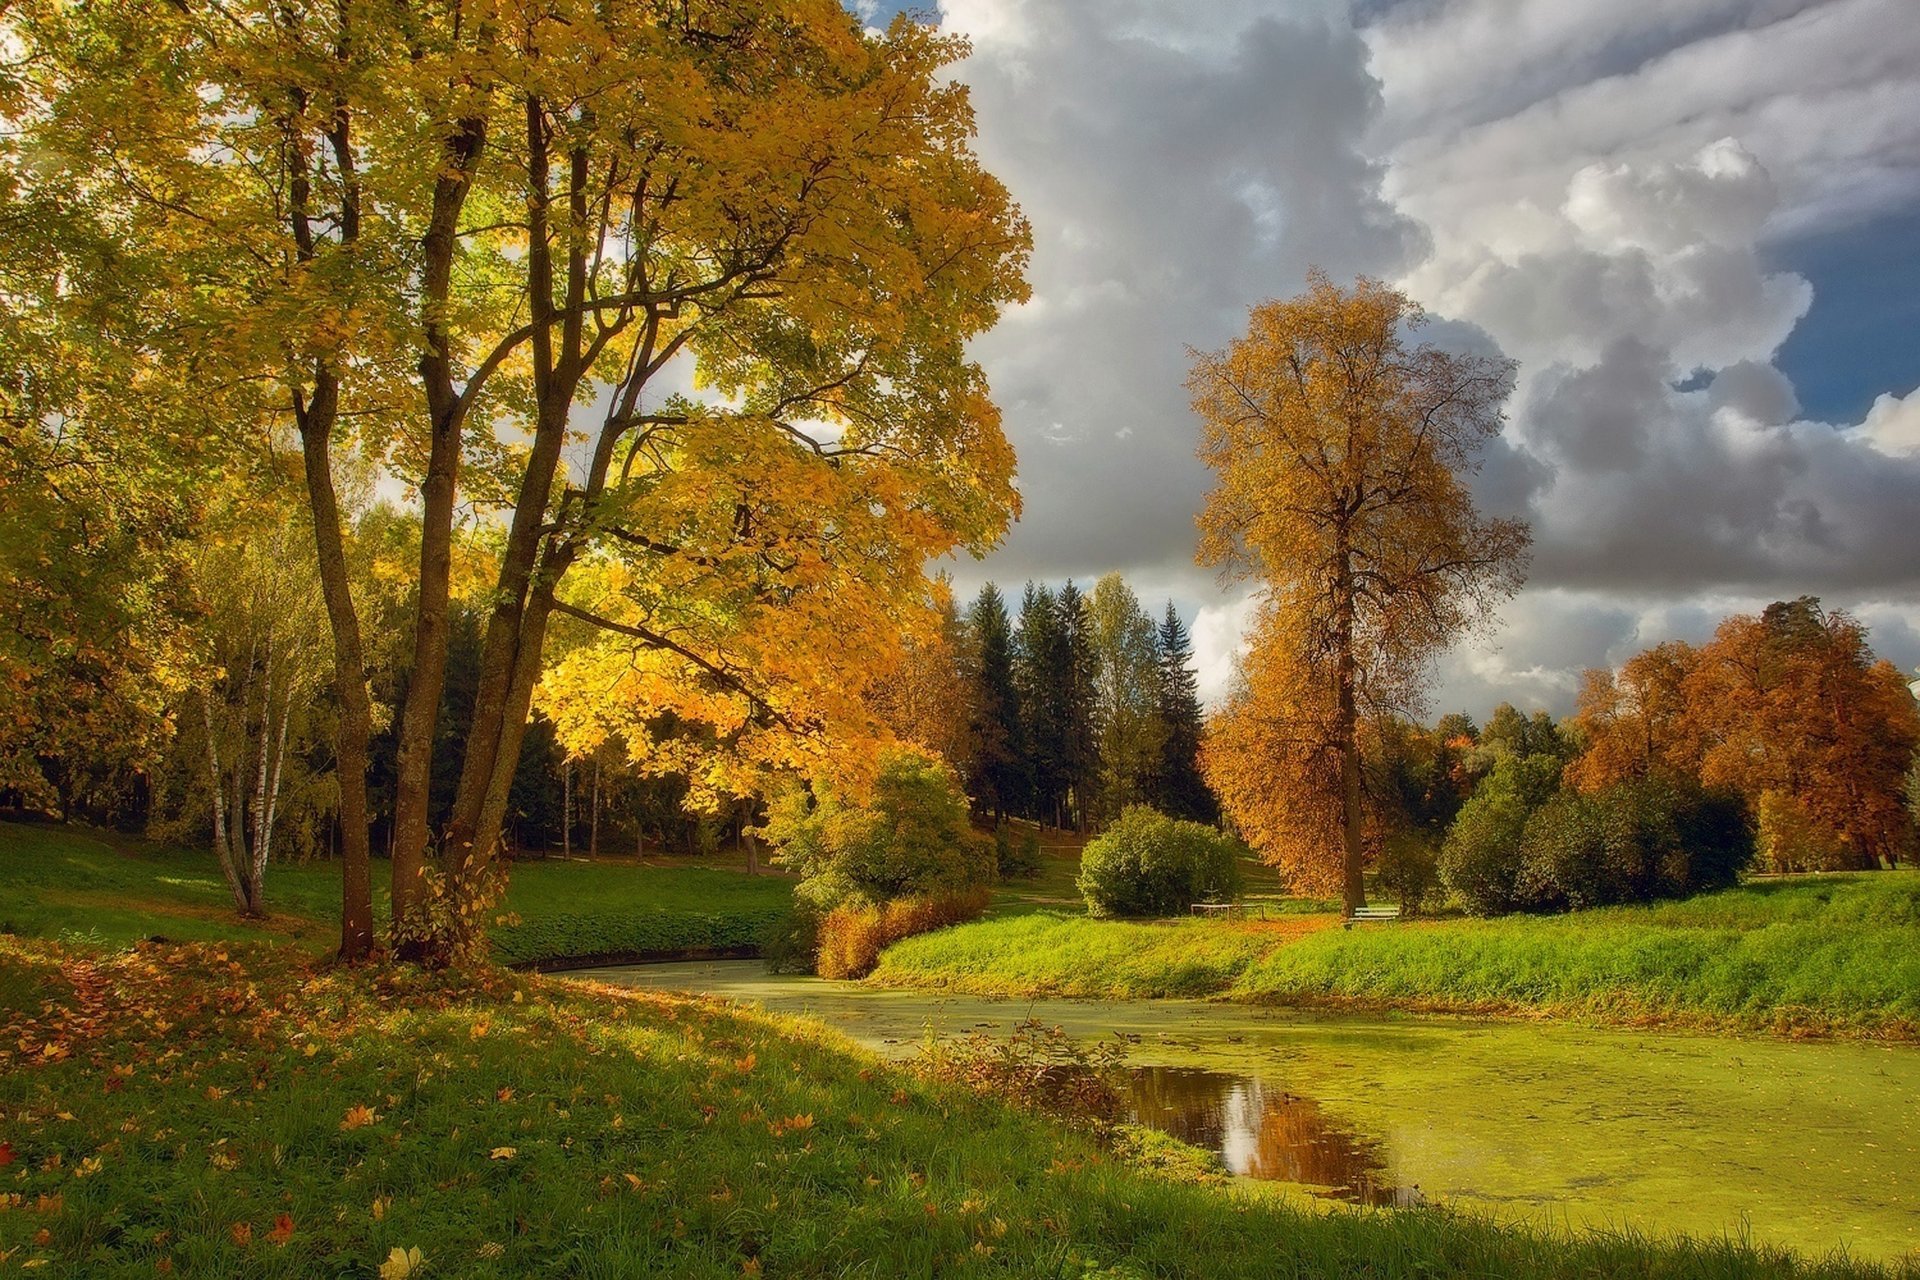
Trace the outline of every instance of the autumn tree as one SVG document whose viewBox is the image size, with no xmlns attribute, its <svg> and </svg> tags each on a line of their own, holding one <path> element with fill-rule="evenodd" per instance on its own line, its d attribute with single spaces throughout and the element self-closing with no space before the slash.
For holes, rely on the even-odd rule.
<svg viewBox="0 0 1920 1280">
<path fill-rule="evenodd" d="M 309 745 L 293 728 L 308 721 L 312 702 L 326 681 L 327 626 L 303 544 L 310 535 L 298 526 L 283 524 L 244 532 L 230 541 L 207 540 L 193 564 L 195 584 L 206 617 L 194 630 L 187 712 L 204 766 L 201 793 L 209 809 L 213 850 L 240 913 L 263 916 L 266 870 L 273 853 L 291 754 Z"/>
<path fill-rule="evenodd" d="M 1520 584 L 1529 538 L 1523 524 L 1480 516 L 1465 485 L 1482 445 L 1498 433 L 1513 371 L 1507 362 L 1408 345 L 1424 314 L 1404 296 L 1370 279 L 1344 291 L 1316 272 L 1305 295 L 1255 307 L 1247 334 L 1217 353 L 1194 353 L 1189 386 L 1202 427 L 1200 454 L 1218 478 L 1200 516 L 1200 560 L 1259 585 L 1261 606 L 1242 680 L 1209 744 L 1208 775 L 1228 811 L 1266 857 L 1321 869 L 1322 882 L 1338 880 L 1347 913 L 1363 904 L 1365 810 L 1359 736 L 1362 716 L 1409 712 L 1420 704 L 1429 659 Z"/>
<path fill-rule="evenodd" d="M 1731 787 L 1745 796 L 1760 826 L 1763 850 L 1790 847 L 1802 852 L 1780 859 L 1784 869 L 1871 868 L 1909 853 L 1914 825 L 1904 803 L 1904 781 L 1920 739 L 1920 713 L 1899 669 L 1873 655 L 1864 626 L 1843 611 L 1826 611 L 1814 597 L 1770 605 L 1762 614 L 1730 617 L 1700 651 L 1685 684 L 1690 718 L 1700 734 L 1699 771 L 1705 785 Z"/>
<path fill-rule="evenodd" d="M 372 946 L 365 781 L 373 712 L 334 466 L 343 450 L 364 449 L 418 489 L 421 521 L 408 682 L 397 753 L 393 874 L 396 938 L 408 949 L 435 950 L 463 938 L 501 831 L 552 618 L 598 631 L 602 649 L 646 653 L 654 674 L 747 709 L 730 746 L 819 738 L 824 681 L 788 696 L 780 687 L 802 668 L 884 671 L 902 609 L 927 609 L 924 558 L 992 543 L 1013 511 L 1012 457 L 965 341 L 1024 293 L 1025 223 L 972 155 L 966 91 L 943 76 L 963 45 L 906 19 L 874 36 L 833 0 L 656 6 L 639 3 L 407 7 L 362 0 L 67 6 L 46 1 L 14 7 L 27 75 L 8 85 L 46 207 L 113 230 L 116 259 L 95 302 L 161 313 L 159 361 L 201 397 L 208 432 L 298 441 L 333 647 L 344 854 L 343 953 Z M 448 820 L 437 834 L 431 764 L 444 687 L 455 513 L 472 508 L 507 515 Z M 593 569 L 583 591 L 562 588 L 576 564 Z M 706 397 L 678 396 L 688 364 Z M 833 631 L 834 652 L 794 641 Z"/>
<path fill-rule="evenodd" d="M 1664 770 L 1687 776 L 1698 776 L 1699 739 L 1688 707 L 1687 682 L 1697 663 L 1696 650 L 1681 641 L 1667 641 L 1630 658 L 1616 672 L 1606 667 L 1585 672 L 1573 724 L 1584 744 L 1580 755 L 1567 766 L 1567 782 L 1584 792 L 1595 792 L 1629 779 L 1647 777 Z"/>
<path fill-rule="evenodd" d="M 896 674 L 876 685 L 870 694 L 879 715 L 893 734 L 902 741 L 936 753 L 963 777 L 971 766 L 974 682 L 968 680 L 968 638 L 952 596 L 950 581 L 940 577 L 934 581 L 935 604 L 932 616 L 915 619 L 925 625 L 904 638 L 904 649 Z"/>
</svg>

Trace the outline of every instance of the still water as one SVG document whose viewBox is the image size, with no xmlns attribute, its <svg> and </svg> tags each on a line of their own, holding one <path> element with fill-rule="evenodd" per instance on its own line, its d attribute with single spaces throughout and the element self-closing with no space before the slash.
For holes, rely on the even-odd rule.
<svg viewBox="0 0 1920 1280">
<path fill-rule="evenodd" d="M 766 974 L 756 960 L 598 968 L 575 975 L 616 984 L 702 992 L 818 1019 L 881 1053 L 910 1057 L 931 1035 L 1005 1034 L 1029 1016 L 1086 1039 L 1123 1036 L 1132 1070 L 1132 1108 L 1138 1120 L 1219 1153 L 1231 1171 L 1357 1204 L 1403 1205 L 1431 1200 L 1552 1225 L 1740 1235 L 1820 1255 L 1838 1248 L 1880 1260 L 1920 1254 L 1920 1048 L 1852 1042 L 1799 1043 L 1422 1016 L 1328 1015 L 1193 1001 L 995 1001 Z"/>
</svg>

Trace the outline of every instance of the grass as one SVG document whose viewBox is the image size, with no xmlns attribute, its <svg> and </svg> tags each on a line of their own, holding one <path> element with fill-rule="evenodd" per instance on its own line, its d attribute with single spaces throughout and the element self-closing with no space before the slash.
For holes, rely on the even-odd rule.
<svg viewBox="0 0 1920 1280">
<path fill-rule="evenodd" d="M 1785 1032 L 1843 1032 L 1920 1039 L 1920 874 L 1886 871 L 1761 882 L 1677 903 L 1607 909 L 1560 916 L 1437 920 L 1342 931 L 1310 918 L 1281 923 L 1107 922 L 1053 913 L 989 921 L 906 940 L 884 953 L 873 981 L 888 985 L 941 987 L 987 995 L 1208 996 L 1281 1004 L 1327 1003 L 1471 1012 L 1568 1014 L 1612 1021 L 1688 1023 Z"/>
<path fill-rule="evenodd" d="M 294 946 L 143 944 L 109 954 L 0 938 L 0 1272 L 68 1276 L 366 1276 L 417 1249 L 421 1276 L 1329 1276 L 1883 1276 L 1894 1272 L 1837 1259 L 1819 1264 L 1730 1242 L 1509 1229 L 1459 1213 L 1313 1211 L 1259 1189 L 1195 1184 L 1196 1171 L 1152 1174 L 1056 1123 L 877 1061 L 821 1027 L 686 998 L 621 994 L 493 970 L 468 975 L 325 968 Z M 1141 1159 L 1181 1171 L 1179 1155 L 1156 1149 Z"/>
<path fill-rule="evenodd" d="M 102 947 L 122 946 L 157 935 L 175 941 L 276 940 L 293 942 L 319 954 L 336 944 L 340 890 L 338 865 L 273 864 L 267 874 L 268 917 L 260 922 L 241 919 L 211 854 L 54 825 L 0 823 L 0 932 Z M 503 963 L 537 965 L 588 959 L 624 960 L 696 953 L 750 952 L 786 910 L 792 883 L 781 876 L 747 876 L 722 865 L 686 865 L 684 860 L 648 862 L 643 868 L 632 860 L 540 861 L 516 863 L 492 935 L 495 957 Z M 385 863 L 375 862 L 376 919 L 385 915 Z"/>
</svg>

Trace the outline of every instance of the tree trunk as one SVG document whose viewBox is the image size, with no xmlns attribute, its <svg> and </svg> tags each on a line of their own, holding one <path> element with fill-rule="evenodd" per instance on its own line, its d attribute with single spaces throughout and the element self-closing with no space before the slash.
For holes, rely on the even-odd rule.
<svg viewBox="0 0 1920 1280">
<path fill-rule="evenodd" d="M 422 932 L 417 924 L 429 834 L 431 764 L 445 682 L 449 628 L 452 523 L 457 491 L 465 402 L 454 390 L 450 335 L 445 312 L 460 215 L 486 142 L 485 119 L 467 118 L 447 141 L 448 165 L 436 181 L 430 218 L 423 240 L 422 350 L 419 365 L 429 418 L 429 456 L 421 487 L 422 529 L 412 671 L 400 725 L 392 842 L 392 914 L 400 955 L 419 958 Z"/>
<path fill-rule="evenodd" d="M 571 757 L 563 757 L 562 768 L 563 798 L 561 828 L 562 857 L 570 858 L 571 854 L 570 834 L 572 813 Z"/>
<path fill-rule="evenodd" d="M 336 743 L 342 861 L 342 908 L 340 958 L 353 962 L 368 957 L 374 948 L 367 790 L 372 716 L 360 628 L 353 601 L 336 492 L 331 471 L 330 438 L 338 410 L 338 381 L 323 367 L 317 373 L 312 399 L 298 415 L 304 462 L 323 596 L 332 632 L 335 690 L 340 706 Z"/>
<path fill-rule="evenodd" d="M 590 800 L 589 858 L 598 858 L 598 840 L 600 821 L 601 795 L 601 762 L 598 754 L 594 757 Z"/>
<path fill-rule="evenodd" d="M 230 846 L 230 828 L 223 773 L 218 748 L 210 695 L 203 686 L 200 692 L 206 743 L 206 753 L 213 822 L 213 836 L 214 850 L 239 912 L 244 916 L 248 911 L 248 901 L 237 872 L 238 863 Z"/>
<path fill-rule="evenodd" d="M 1343 916 L 1350 919 L 1356 910 L 1366 904 L 1363 869 L 1361 765 L 1357 737 L 1357 670 L 1354 647 L 1355 605 L 1346 532 L 1343 528 L 1338 534 L 1338 574 L 1335 586 L 1335 649 L 1337 706 L 1335 736 L 1339 759 L 1343 817 Z"/>
</svg>

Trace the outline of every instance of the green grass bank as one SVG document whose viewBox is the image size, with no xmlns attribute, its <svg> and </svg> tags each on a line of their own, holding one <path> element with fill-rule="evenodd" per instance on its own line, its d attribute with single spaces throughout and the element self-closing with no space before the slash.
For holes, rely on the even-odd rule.
<svg viewBox="0 0 1920 1280">
<path fill-rule="evenodd" d="M 823 1028 L 687 998 L 622 994 L 494 970 L 473 974 L 327 968 L 296 947 L 247 944 L 140 945 L 108 953 L 0 938 L 0 1275 L 373 1277 L 383 1265 L 419 1277 L 629 1276 L 1514 1277 L 1871 1277 L 1913 1273 L 1839 1260 L 1813 1261 L 1729 1242 L 1522 1230 L 1439 1209 L 1360 1212 L 1311 1210 L 1271 1193 L 1151 1173 L 1056 1123 L 879 1062 Z"/>
<path fill-rule="evenodd" d="M 265 940 L 290 942 L 320 954 L 337 944 L 339 866 L 275 864 L 267 872 L 268 916 L 262 920 L 240 919 L 212 854 L 56 825 L 0 822 L 0 932 L 96 947 L 123 946 L 155 935 L 173 941 Z M 747 876 L 729 865 L 659 859 L 643 865 L 630 860 L 517 862 L 511 868 L 507 894 L 490 929 L 494 955 L 503 964 L 532 966 L 679 955 L 750 953 L 789 906 L 792 882 L 778 875 Z M 385 862 L 375 862 L 376 917 L 385 916 Z"/>
<path fill-rule="evenodd" d="M 1543 1014 L 1632 1023 L 1673 1023 L 1787 1033 L 1844 1033 L 1920 1039 L 1920 874 L 1903 871 L 1761 881 L 1681 902 L 1599 910 L 1552 917 L 1457 918 L 1340 930 L 1329 922 L 1114 922 L 1054 912 L 991 920 L 906 940 L 885 952 L 871 982 L 892 986 L 940 987 L 984 995 L 1113 997 L 1208 996 L 1277 1004 L 1327 1004 L 1487 1013 Z"/>
</svg>

